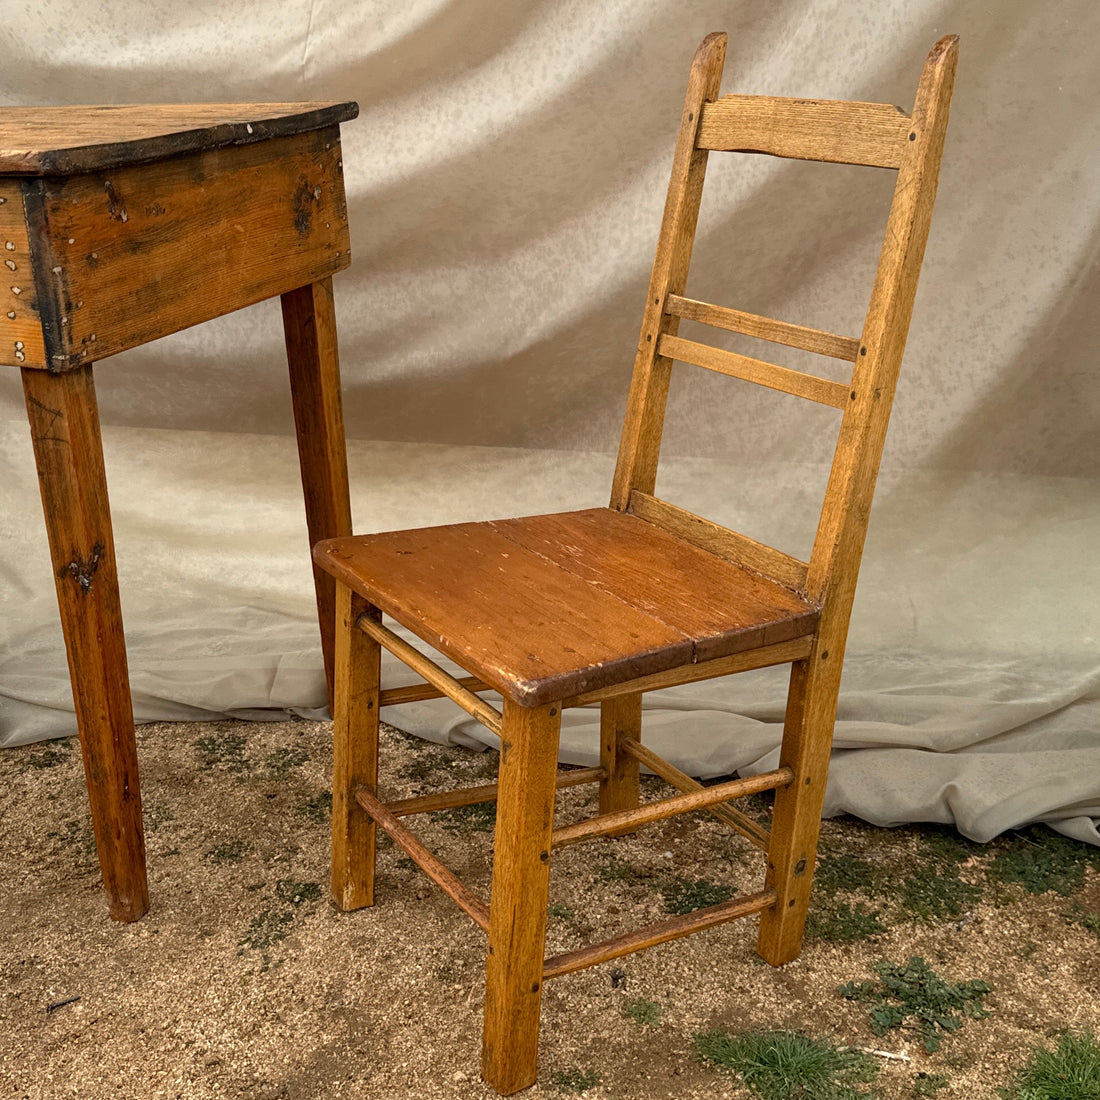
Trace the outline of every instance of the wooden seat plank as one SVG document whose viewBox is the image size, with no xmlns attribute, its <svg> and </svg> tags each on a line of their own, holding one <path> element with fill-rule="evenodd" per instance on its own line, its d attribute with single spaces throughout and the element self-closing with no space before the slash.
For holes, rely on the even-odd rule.
<svg viewBox="0 0 1100 1100">
<path fill-rule="evenodd" d="M 601 686 L 692 662 L 693 640 L 684 633 L 518 545 L 486 523 L 471 523 L 330 540 L 315 547 L 315 559 L 334 576 L 441 652 L 509 698 L 525 706 L 538 706 Z"/>
<path fill-rule="evenodd" d="M 639 518 L 607 508 L 495 521 L 493 527 L 532 552 L 538 553 L 586 581 L 653 615 L 694 639 L 696 662 L 792 639 L 813 631 L 819 609 L 782 585 L 737 566 Z"/>
<path fill-rule="evenodd" d="M 724 560 L 638 518 L 603 509 L 441 527 L 332 540 L 317 547 L 318 560 L 340 580 L 462 666 L 517 702 L 535 706 L 673 667 L 786 641 L 811 633 L 818 619 L 818 607 L 781 585 Z"/>
</svg>

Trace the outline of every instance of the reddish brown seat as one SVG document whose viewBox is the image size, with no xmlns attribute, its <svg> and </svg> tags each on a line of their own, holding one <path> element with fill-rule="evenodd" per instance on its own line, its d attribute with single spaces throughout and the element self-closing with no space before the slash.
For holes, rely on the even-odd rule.
<svg viewBox="0 0 1100 1100">
<path fill-rule="evenodd" d="M 937 42 L 924 66 L 912 114 L 890 105 L 718 95 L 726 36 L 710 35 L 693 63 L 641 332 L 609 508 L 336 539 L 315 546 L 315 563 L 338 581 L 333 802 L 333 898 L 345 910 L 373 904 L 375 825 L 380 825 L 489 935 L 482 1072 L 499 1093 L 512 1093 L 535 1081 L 541 991 L 544 980 L 742 916 L 760 913 L 759 953 L 774 966 L 792 960 L 800 950 L 811 885 L 846 635 L 869 510 L 931 214 L 956 60 L 956 39 Z M 741 151 L 897 169 L 898 177 L 868 314 L 860 338 L 841 336 L 688 299 L 684 294 L 708 151 Z M 841 420 L 836 453 L 811 558 L 806 563 L 685 511 L 654 496 L 664 407 L 674 360 L 717 371 L 830 406 Z M 760 887 L 750 894 L 553 958 L 543 959 L 551 852 L 590 836 L 622 835 L 656 819 L 705 808 L 768 853 Z M 647 690 L 788 662 L 792 671 L 779 767 L 770 772 L 705 788 L 641 744 L 641 696 Z M 499 785 L 384 802 L 377 791 L 378 714 L 382 706 L 441 695 L 451 698 L 501 738 Z M 498 801 L 491 907 L 475 896 L 400 822 L 403 816 L 490 799 Z M 679 337 L 682 317 L 850 362 L 851 378 L 835 382 Z M 555 775 L 562 708 L 601 703 L 600 766 Z M 599 782 L 599 815 L 554 829 L 554 789 L 587 781 Z M 457 680 L 382 623 L 384 612 L 472 674 Z M 379 682 L 382 645 L 424 677 L 422 685 L 383 690 Z M 771 832 L 728 803 L 742 794 L 776 790 Z M 682 793 L 639 805 L 639 766 L 643 764 Z M 487 686 L 504 696 L 502 713 L 477 696 Z"/>
<path fill-rule="evenodd" d="M 525 706 L 538 706 L 640 677 L 812 634 L 820 615 L 816 604 L 771 580 L 676 537 L 660 527 L 610 508 L 396 532 L 322 542 L 316 549 L 316 560 L 332 575 L 506 697 Z"/>
</svg>

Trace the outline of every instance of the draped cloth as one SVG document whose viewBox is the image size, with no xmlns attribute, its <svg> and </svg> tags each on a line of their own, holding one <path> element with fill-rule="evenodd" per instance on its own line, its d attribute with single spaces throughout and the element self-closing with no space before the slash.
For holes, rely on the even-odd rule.
<svg viewBox="0 0 1100 1100">
<path fill-rule="evenodd" d="M 1081 0 L 1038 6 L 925 0 L 861 7 L 826 2 L 538 3 L 246 0 L 234 6 L 114 2 L 109 20 L 97 6 L 53 2 L 7 12 L 4 103 L 357 99 L 362 116 L 342 129 L 354 265 L 335 280 L 356 531 L 605 505 L 688 63 L 706 31 L 731 33 L 723 91 L 897 102 L 908 110 L 924 53 L 942 33 L 961 34 L 961 58 L 941 184 L 853 617 L 826 808 L 883 823 L 950 820 L 977 840 L 1034 819 L 1100 843 L 1100 613 L 1097 394 L 1100 109 L 1091 93 L 1100 64 L 1100 6 Z M 320 716 L 324 692 L 277 303 L 269 302 L 108 360 L 96 369 L 137 719 Z M 894 178 L 887 170 L 712 155 L 689 287 L 691 297 L 858 336 Z M 658 490 L 663 497 L 805 557 L 836 435 L 834 411 L 685 366 L 675 368 Z M 68 734 L 75 724 L 17 371 L 0 374 L 0 746 Z M 647 695 L 646 741 L 692 775 L 774 767 L 786 684 L 783 668 Z M 394 724 L 436 740 L 490 737 L 443 701 L 389 711 Z M 568 711 L 563 726 L 563 759 L 593 760 L 597 714 Z M 838 365 L 755 344 L 747 353 L 840 378 Z"/>
</svg>

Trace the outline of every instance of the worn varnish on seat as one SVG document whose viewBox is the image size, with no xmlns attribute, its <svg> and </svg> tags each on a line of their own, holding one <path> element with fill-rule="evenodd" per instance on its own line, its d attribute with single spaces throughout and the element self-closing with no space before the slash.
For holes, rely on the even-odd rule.
<svg viewBox="0 0 1100 1100">
<path fill-rule="evenodd" d="M 536 706 L 656 672 L 806 635 L 816 626 L 819 608 L 781 585 L 676 538 L 655 525 L 611 509 L 594 510 L 400 532 L 321 543 L 315 552 L 323 567 L 464 668 L 519 704 Z M 454 593 L 462 593 L 462 603 L 456 607 Z"/>
<path fill-rule="evenodd" d="M 941 39 L 925 61 L 911 114 L 893 105 L 719 94 L 726 36 L 712 34 L 701 44 L 692 66 L 638 344 L 609 508 L 335 539 L 314 547 L 315 562 L 337 580 L 337 659 L 333 794 L 332 896 L 342 909 L 374 903 L 375 828 L 380 825 L 489 935 L 482 1074 L 499 1093 L 512 1093 L 535 1081 L 541 989 L 545 980 L 734 919 L 759 913 L 758 953 L 774 966 L 798 956 L 808 907 L 848 623 L 873 491 L 931 215 L 956 61 L 957 39 Z M 689 298 L 686 283 L 708 154 L 736 150 L 898 172 L 869 309 L 860 334 L 839 334 Z M 670 375 L 676 364 L 713 371 L 826 405 L 839 422 L 835 455 L 811 557 L 805 562 L 656 497 L 656 475 Z M 668 816 L 695 810 L 710 812 L 767 854 L 759 885 L 741 897 L 544 959 L 551 851 L 591 837 L 623 835 Z M 780 761 L 772 771 L 705 787 L 641 744 L 644 691 L 785 663 L 792 666 Z M 494 787 L 383 800 L 378 790 L 378 714 L 381 706 L 441 695 L 449 697 L 501 739 L 500 778 Z M 404 823 L 410 815 L 490 799 L 498 800 L 491 904 L 478 898 L 429 852 Z M 600 703 L 600 766 L 566 780 L 599 782 L 599 812 L 585 821 L 555 825 L 556 752 L 564 707 Z M 681 318 L 797 348 L 850 363 L 850 376 L 836 381 L 678 337 Z M 418 686 L 383 689 L 379 679 L 382 646 L 425 678 Z M 456 679 L 385 624 L 385 613 L 471 674 Z M 770 831 L 730 802 L 759 791 L 776 791 Z M 638 801 L 641 765 L 668 782 L 678 793 L 643 805 Z M 501 712 L 477 694 L 489 686 L 504 696 Z"/>
</svg>

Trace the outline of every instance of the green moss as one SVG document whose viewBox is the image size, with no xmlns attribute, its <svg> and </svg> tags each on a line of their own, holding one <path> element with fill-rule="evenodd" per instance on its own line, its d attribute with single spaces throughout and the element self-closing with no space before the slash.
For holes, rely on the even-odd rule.
<svg viewBox="0 0 1100 1100">
<path fill-rule="evenodd" d="M 886 927 L 879 918 L 881 914 L 879 910 L 868 911 L 862 903 L 855 907 L 842 902 L 834 902 L 811 908 L 807 919 L 806 934 L 811 939 L 837 943 L 860 941 L 886 931 Z"/>
<path fill-rule="evenodd" d="M 322 895 L 322 890 L 320 884 L 316 882 L 290 880 L 285 879 L 277 881 L 275 889 L 276 895 L 283 901 L 293 905 L 299 905 L 305 902 L 318 901 Z"/>
<path fill-rule="evenodd" d="M 594 1072 L 572 1068 L 554 1072 L 551 1076 L 551 1084 L 558 1089 L 565 1091 L 582 1093 L 600 1084 L 600 1076 Z"/>
<path fill-rule="evenodd" d="M 310 820 L 319 823 L 325 822 L 331 814 L 332 800 L 332 792 L 325 790 L 299 806 L 301 813 Z"/>
<path fill-rule="evenodd" d="M 267 756 L 265 763 L 269 778 L 278 781 L 288 778 L 292 770 L 307 762 L 309 758 L 308 753 L 299 749 L 284 749 L 277 750 Z"/>
<path fill-rule="evenodd" d="M 205 858 L 218 865 L 235 864 L 242 862 L 249 846 L 245 840 L 237 838 L 222 843 L 205 852 Z"/>
<path fill-rule="evenodd" d="M 496 818 L 496 801 L 476 803 L 431 813 L 430 818 L 440 824 L 447 830 L 454 833 L 486 832 L 494 829 Z"/>
<path fill-rule="evenodd" d="M 981 897 L 981 889 L 961 879 L 955 867 L 930 865 L 920 867 L 902 883 L 898 895 L 900 903 L 911 915 L 925 921 L 942 920 L 957 917 L 977 904 Z"/>
<path fill-rule="evenodd" d="M 704 879 L 692 880 L 674 880 L 665 884 L 660 887 L 667 911 L 673 914 L 684 915 L 699 909 L 722 903 L 733 897 L 734 889 L 722 884 L 716 884 Z"/>
<path fill-rule="evenodd" d="M 1083 885 L 1085 870 L 1088 865 L 1100 868 L 1100 850 L 1057 834 L 1045 827 L 1037 825 L 1004 841 L 988 867 L 989 877 L 1004 883 L 1022 885 L 1029 893 L 1036 894 L 1052 891 L 1064 896 L 1074 893 Z"/>
<path fill-rule="evenodd" d="M 269 909 L 262 910 L 251 922 L 248 930 L 238 942 L 241 946 L 262 951 L 285 939 L 289 932 L 289 927 L 293 921 L 293 914 L 285 910 Z"/>
<path fill-rule="evenodd" d="M 197 739 L 194 744 L 201 755 L 203 765 L 207 767 L 219 767 L 229 772 L 238 774 L 248 770 L 251 766 L 246 756 L 246 739 L 241 735 L 232 732 L 220 731 L 208 736 Z"/>
</svg>

